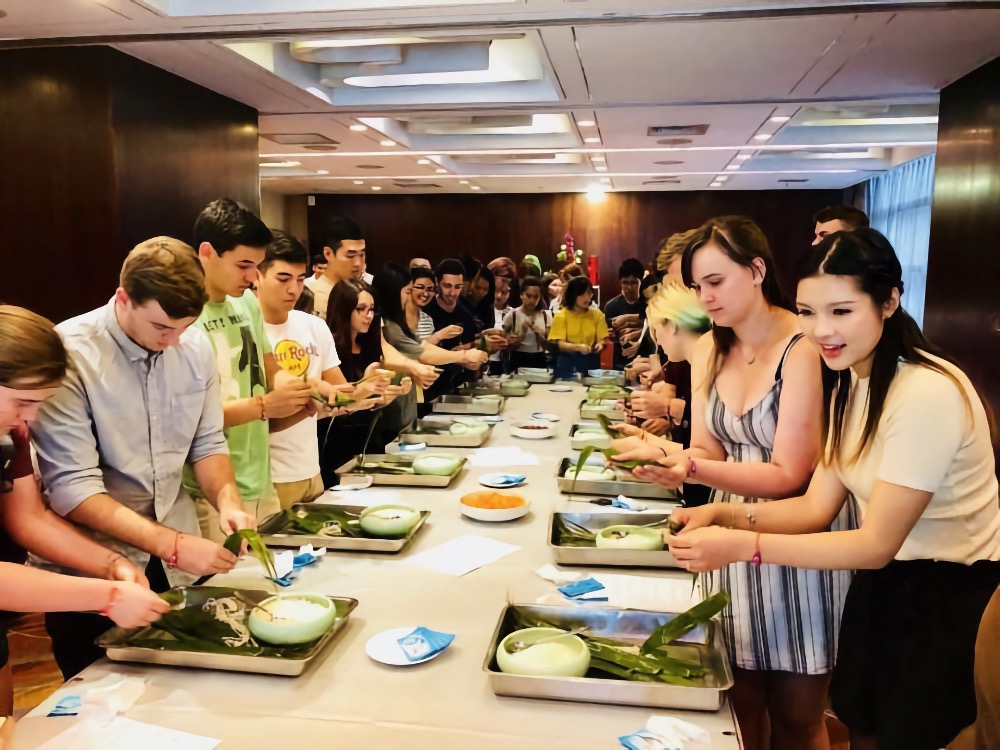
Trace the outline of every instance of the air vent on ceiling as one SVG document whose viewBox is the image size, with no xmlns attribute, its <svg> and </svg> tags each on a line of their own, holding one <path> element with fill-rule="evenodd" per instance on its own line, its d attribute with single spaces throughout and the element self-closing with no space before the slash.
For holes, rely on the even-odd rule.
<svg viewBox="0 0 1000 750">
<path fill-rule="evenodd" d="M 647 127 L 647 136 L 652 137 L 675 136 L 698 136 L 703 135 L 708 132 L 709 124 L 696 124 L 694 125 L 652 126 Z"/>
<path fill-rule="evenodd" d="M 650 180 L 643 181 L 642 185 L 674 184 L 680 184 L 682 180 L 678 179 L 656 179 Z"/>
<path fill-rule="evenodd" d="M 395 187 L 403 189 L 426 189 L 441 188 L 442 186 L 434 183 L 420 182 L 395 182 Z"/>
<path fill-rule="evenodd" d="M 337 146 L 333 145 L 323 144 L 321 145 L 307 145 L 303 147 L 309 150 L 321 152 L 331 152 L 337 150 Z"/>
<path fill-rule="evenodd" d="M 810 180 L 807 178 L 785 178 L 787 179 L 782 179 L 776 180 L 780 183 L 805 183 Z"/>
<path fill-rule="evenodd" d="M 652 162 L 657 165 L 669 166 L 682 164 L 685 162 L 678 160 L 661 160 Z"/>
<path fill-rule="evenodd" d="M 668 138 L 664 139 L 657 140 L 657 144 L 667 146 L 677 146 L 684 145 L 692 143 L 692 140 L 687 138 Z"/>
<path fill-rule="evenodd" d="M 382 169 L 385 167 L 381 165 L 365 164 L 360 164 L 355 167 L 359 169 L 372 170 Z"/>
<path fill-rule="evenodd" d="M 327 144 L 336 146 L 339 142 L 317 133 L 305 133 L 303 134 L 261 134 L 261 137 L 276 143 L 288 145 Z"/>
</svg>

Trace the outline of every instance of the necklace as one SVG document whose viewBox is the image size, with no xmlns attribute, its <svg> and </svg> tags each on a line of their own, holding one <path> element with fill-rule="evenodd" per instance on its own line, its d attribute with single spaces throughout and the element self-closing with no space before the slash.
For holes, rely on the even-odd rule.
<svg viewBox="0 0 1000 750">
<path fill-rule="evenodd" d="M 749 359 L 746 358 L 744 351 L 741 346 L 740 351 L 741 357 L 748 366 L 753 365 L 757 358 L 757 354 L 756 353 Z"/>
</svg>

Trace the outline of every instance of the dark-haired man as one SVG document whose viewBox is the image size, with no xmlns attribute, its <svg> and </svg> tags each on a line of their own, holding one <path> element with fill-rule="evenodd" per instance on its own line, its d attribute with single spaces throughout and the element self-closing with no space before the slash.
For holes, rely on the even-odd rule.
<svg viewBox="0 0 1000 750">
<path fill-rule="evenodd" d="M 462 330 L 460 335 L 440 341 L 437 346 L 450 350 L 468 348 L 476 341 L 478 324 L 474 315 L 460 300 L 465 284 L 465 269 L 461 261 L 454 259 L 445 259 L 439 263 L 435 270 L 435 276 L 437 283 L 437 292 L 435 297 L 423 310 L 433 319 L 435 332 L 451 326 L 459 326 Z"/>
<path fill-rule="evenodd" d="M 623 369 L 628 361 L 623 353 L 623 347 L 635 344 L 641 334 L 643 325 L 642 315 L 645 309 L 645 301 L 640 295 L 640 284 L 644 274 L 642 263 L 637 258 L 627 258 L 621 265 L 618 272 L 621 294 L 608 301 L 605 307 L 605 316 L 609 329 L 613 331 L 614 368 Z"/>
<path fill-rule="evenodd" d="M 340 216 L 329 219 L 322 234 L 323 252 L 327 265 L 321 276 L 308 284 L 313 294 L 313 313 L 325 321 L 330 293 L 336 284 L 345 279 L 362 279 L 365 272 L 366 262 L 366 244 L 361 231 L 357 224 L 348 218 Z"/>
<path fill-rule="evenodd" d="M 865 212 L 850 206 L 828 206 L 817 213 L 814 217 L 815 227 L 814 231 L 815 235 L 812 245 L 818 245 L 827 236 L 839 231 L 853 231 L 870 225 L 869 218 Z"/>
<path fill-rule="evenodd" d="M 191 247 L 171 238 L 159 237 L 138 245 L 124 261 L 116 294 L 106 306 L 66 321 L 57 327 L 74 365 L 54 396 L 42 404 L 31 430 L 50 508 L 74 523 L 92 530 L 101 542 L 117 550 L 146 575 L 153 590 L 163 592 L 172 585 L 190 584 L 199 576 L 230 571 L 237 558 L 201 535 L 195 505 L 181 483 L 186 461 L 215 511 L 222 535 L 253 523 L 242 508 L 224 434 L 217 369 L 211 347 L 199 330 L 191 328 L 206 301 L 204 274 Z M 108 618 L 92 613 L 50 613 L 45 617 L 57 663 L 67 680 L 102 655 L 93 640 L 112 625 Z"/>
<path fill-rule="evenodd" d="M 252 519 L 261 520 L 281 510 L 271 479 L 269 432 L 287 428 L 290 419 L 309 406 L 312 391 L 309 385 L 279 368 L 266 335 L 259 305 L 250 287 L 258 280 L 257 265 L 264 260 L 265 249 L 272 239 L 271 232 L 255 214 L 230 199 L 221 199 L 209 204 L 196 220 L 194 232 L 197 253 L 205 272 L 205 288 L 208 300 L 195 324 L 207 334 L 215 353 L 227 441 L 244 507 Z M 206 538 L 222 541 L 215 510 L 207 501 L 198 477 L 186 471 L 184 484 L 196 500 L 202 533 Z"/>
</svg>

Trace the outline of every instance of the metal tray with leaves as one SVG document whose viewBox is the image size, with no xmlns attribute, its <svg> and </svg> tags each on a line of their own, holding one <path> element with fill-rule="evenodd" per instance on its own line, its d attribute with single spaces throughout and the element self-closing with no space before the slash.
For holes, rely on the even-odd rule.
<svg viewBox="0 0 1000 750">
<path fill-rule="evenodd" d="M 598 430 L 602 427 L 598 421 L 588 421 L 574 424 L 570 430 L 570 447 L 574 450 L 580 450 L 588 446 L 592 445 L 598 448 L 607 448 L 611 446 L 613 438 L 605 433 L 600 436 L 589 437 L 585 435 L 577 437 L 577 433 L 584 429 L 589 430 Z"/>
<path fill-rule="evenodd" d="M 447 475 L 438 475 L 403 473 L 394 473 L 390 470 L 365 472 L 358 470 L 358 457 L 354 457 L 335 471 L 339 475 L 353 473 L 369 473 L 373 478 L 373 484 L 393 486 L 447 488 L 462 471 L 467 461 L 465 457 L 460 458 L 458 465 L 453 472 Z M 415 458 L 419 458 L 422 454 L 411 455 L 407 454 L 366 454 L 365 460 L 366 465 L 374 463 L 389 467 L 396 465 L 407 468 Z"/>
<path fill-rule="evenodd" d="M 592 537 L 601 530 L 614 525 L 649 525 L 661 520 L 666 529 L 671 513 L 657 512 L 627 513 L 604 512 L 588 513 L 563 513 L 553 512 L 550 516 L 548 535 L 548 545 L 552 550 L 555 562 L 564 565 L 611 566 L 665 568 L 680 568 L 669 550 L 656 551 L 598 548 Z"/>
<path fill-rule="evenodd" d="M 493 432 L 494 425 L 489 425 L 486 431 L 473 434 L 452 435 L 448 431 L 453 421 L 442 421 L 418 420 L 414 429 L 399 434 L 399 443 L 424 443 L 429 447 L 450 447 L 473 448 L 482 446 L 489 438 Z M 437 428 L 443 428 L 440 432 Z"/>
<path fill-rule="evenodd" d="M 490 387 L 479 385 L 466 384 L 459 388 L 458 394 L 469 396 L 497 395 L 505 398 L 512 397 L 522 397 L 527 396 L 530 389 L 530 383 L 526 386 L 519 387 L 515 385 L 510 385 L 505 382 L 501 381 L 497 387 Z"/>
<path fill-rule="evenodd" d="M 555 374 L 553 370 L 541 368 L 521 368 L 516 371 L 517 376 L 526 379 L 529 383 L 542 384 L 550 384 L 554 382 L 555 378 Z"/>
<path fill-rule="evenodd" d="M 564 476 L 568 470 L 576 464 L 572 458 L 563 458 L 557 469 L 557 483 L 561 492 L 565 494 L 580 494 L 612 496 L 623 495 L 627 497 L 674 502 L 679 502 L 677 493 L 654 483 L 642 482 L 632 479 L 626 479 L 628 472 L 622 469 L 615 469 L 616 480 L 597 480 L 581 479 L 574 482 L 574 478 Z"/>
<path fill-rule="evenodd" d="M 471 396 L 444 395 L 432 401 L 432 410 L 438 413 L 463 414 L 498 415 L 504 406 L 504 398 L 492 399 L 485 401 L 477 401 Z"/>
<path fill-rule="evenodd" d="M 373 537 L 362 530 L 357 520 L 367 506 L 337 505 L 310 503 L 296 504 L 267 520 L 259 529 L 262 539 L 267 546 L 296 548 L 308 544 L 333 550 L 375 552 L 394 554 L 399 552 L 409 545 L 430 515 L 430 511 L 420 511 L 420 518 L 405 536 L 400 538 L 389 538 Z M 331 529 L 334 523 L 337 527 L 338 534 L 325 533 L 316 527 Z"/>
<path fill-rule="evenodd" d="M 174 605 L 157 624 L 134 629 L 112 628 L 99 637 L 96 642 L 111 660 L 284 676 L 299 676 L 305 672 L 347 623 L 350 614 L 358 605 L 357 599 L 330 596 L 337 609 L 337 618 L 326 632 L 315 642 L 292 646 L 269 646 L 259 644 L 252 639 L 242 645 L 228 646 L 222 638 L 239 636 L 245 628 L 249 607 L 234 597 L 234 593 L 258 603 L 275 594 L 268 591 L 207 586 L 173 588 L 162 596 Z M 226 611 L 222 619 L 212 613 L 220 606 Z"/>
<path fill-rule="evenodd" d="M 690 710 L 715 711 L 721 709 L 725 691 L 734 683 L 721 637 L 720 629 L 715 622 L 708 622 L 706 643 L 681 641 L 671 647 L 672 655 L 700 665 L 704 671 L 695 685 L 619 679 L 592 669 L 583 678 L 515 675 L 501 672 L 496 662 L 496 651 L 504 637 L 534 621 L 541 621 L 566 630 L 586 626 L 586 634 L 624 646 L 640 646 L 659 628 L 674 619 L 677 614 L 574 605 L 508 604 L 502 612 L 488 649 L 483 668 L 489 679 L 494 693 L 498 695 L 606 704 L 645 706 Z"/>
<path fill-rule="evenodd" d="M 589 403 L 585 400 L 580 402 L 580 418 L 586 420 L 594 420 L 598 418 L 598 415 L 603 415 L 613 421 L 624 421 L 626 416 L 624 409 L 618 406 L 608 406 Z"/>
</svg>

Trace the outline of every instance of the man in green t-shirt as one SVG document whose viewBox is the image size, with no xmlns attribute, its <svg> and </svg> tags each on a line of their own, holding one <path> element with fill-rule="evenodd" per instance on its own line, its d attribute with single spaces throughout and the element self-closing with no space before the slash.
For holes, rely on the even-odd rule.
<svg viewBox="0 0 1000 750">
<path fill-rule="evenodd" d="M 309 385 L 281 370 L 274 359 L 256 298 L 250 288 L 258 278 L 257 264 L 261 262 L 272 236 L 265 224 L 249 210 L 232 200 L 224 198 L 213 202 L 201 212 L 195 223 L 193 244 L 205 271 L 205 287 L 209 300 L 195 324 L 206 333 L 213 346 L 219 371 L 225 432 L 239 490 L 247 511 L 254 514 L 259 522 L 280 510 L 271 477 L 269 445 L 269 431 L 278 431 L 302 419 L 311 410 Z M 199 519 L 204 537 L 215 539 L 219 534 L 214 509 L 206 500 L 189 470 L 185 476 L 185 486 L 197 501 Z"/>
</svg>

